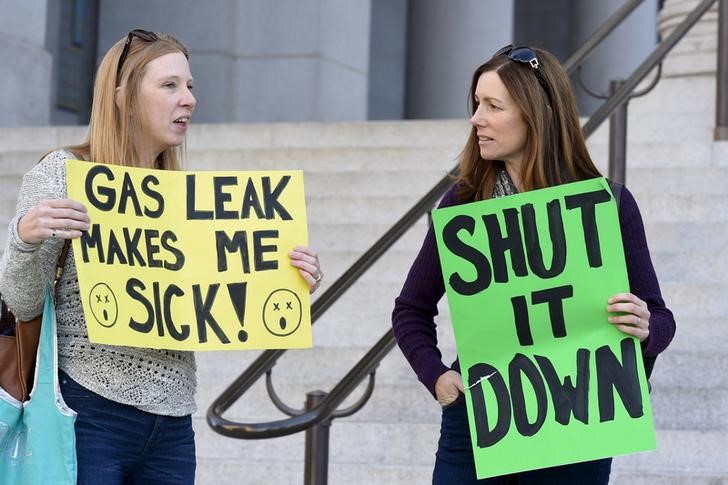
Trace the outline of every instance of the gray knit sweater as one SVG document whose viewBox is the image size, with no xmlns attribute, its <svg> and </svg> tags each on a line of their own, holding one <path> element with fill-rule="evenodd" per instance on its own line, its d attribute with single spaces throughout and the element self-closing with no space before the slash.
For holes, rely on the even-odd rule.
<svg viewBox="0 0 728 485">
<path fill-rule="evenodd" d="M 183 416 L 195 412 L 196 366 L 193 353 L 187 352 L 91 344 L 88 339 L 79 292 L 75 262 L 72 249 L 67 259 L 64 272 L 56 290 L 56 306 L 59 367 L 80 384 L 105 398 L 160 415 Z M 44 296 L 44 282 L 52 280 L 55 266 L 63 244 L 63 240 L 49 239 L 39 244 L 27 244 L 18 237 L 17 227 L 19 219 L 41 200 L 67 197 L 65 163 L 72 155 L 64 151 L 55 151 L 48 155 L 24 176 L 17 204 L 16 215 L 9 223 L 7 244 L 0 265 L 0 293 L 11 311 L 21 320 L 30 320 L 42 312 Z"/>
</svg>

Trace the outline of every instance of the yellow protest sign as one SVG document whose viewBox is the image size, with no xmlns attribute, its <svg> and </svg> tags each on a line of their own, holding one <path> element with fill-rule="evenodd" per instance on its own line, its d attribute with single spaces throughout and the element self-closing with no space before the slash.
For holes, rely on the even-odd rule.
<svg viewBox="0 0 728 485">
<path fill-rule="evenodd" d="M 181 350 L 210 350 L 303 348 L 312 346 L 309 290 L 297 269 L 290 265 L 288 254 L 295 246 L 308 244 L 302 171 L 191 172 L 153 170 L 68 160 L 67 165 L 68 196 L 87 205 L 92 227 L 72 243 L 89 339 L 95 343 Z"/>
</svg>

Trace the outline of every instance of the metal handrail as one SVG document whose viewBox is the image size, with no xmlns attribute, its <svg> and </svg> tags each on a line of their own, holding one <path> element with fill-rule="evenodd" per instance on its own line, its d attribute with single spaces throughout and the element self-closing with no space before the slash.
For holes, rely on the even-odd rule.
<svg viewBox="0 0 728 485">
<path fill-rule="evenodd" d="M 454 171 L 442 178 L 431 191 L 427 194 L 363 255 L 327 290 L 312 304 L 311 313 L 312 325 L 369 267 L 442 197 L 450 184 Z M 270 371 L 286 350 L 279 349 L 264 351 L 212 404 L 208 409 L 207 418 L 208 423 L 215 431 L 228 436 L 260 438 L 269 437 L 269 431 L 249 423 L 234 423 L 223 418 L 222 414 L 228 409 L 261 377 Z M 630 0 L 607 20 L 566 62 L 567 70 L 573 70 L 590 54 L 594 47 L 644 0 Z M 240 436 L 230 430 L 236 426 L 248 430 Z M 320 422 L 322 418 L 318 415 L 313 423 Z M 323 404 L 332 397 L 324 398 Z M 286 420 L 277 422 L 282 425 Z M 361 379 L 356 379 L 357 386 Z M 302 419 L 303 414 L 296 417 Z"/>
<path fill-rule="evenodd" d="M 299 415 L 280 420 L 262 423 L 244 423 L 227 420 L 221 415 L 263 375 L 269 371 L 286 350 L 266 350 L 209 406 L 206 420 L 213 430 L 228 437 L 250 439 L 263 439 L 283 436 L 302 431 L 331 417 L 339 406 L 367 376 L 373 374 L 380 362 L 396 344 L 391 328 L 314 408 Z M 452 184 L 454 170 L 444 177 L 312 304 L 311 311 L 312 324 L 349 288 L 411 227 L 434 206 Z M 703 0 L 653 52 L 635 71 L 629 79 L 593 114 L 582 128 L 585 138 L 589 137 L 610 115 L 620 105 L 624 103 L 636 86 L 667 54 L 685 34 L 702 16 L 716 0 Z"/>
<path fill-rule="evenodd" d="M 265 350 L 208 408 L 207 421 L 214 431 L 229 437 L 252 439 L 272 438 L 298 432 L 323 420 L 339 406 L 366 376 L 373 372 L 394 345 L 393 335 L 391 329 L 379 341 L 320 403 L 315 409 L 303 414 L 282 420 L 266 423 L 240 423 L 227 420 L 221 416 L 231 406 L 263 375 L 271 369 L 286 349 Z M 311 311 L 312 325 L 349 288 L 393 245 L 426 213 L 434 206 L 452 184 L 454 170 L 445 176 L 336 281 L 312 304 Z"/>
<path fill-rule="evenodd" d="M 717 85 L 716 102 L 716 124 L 714 136 L 714 140 L 728 140 L 728 0 L 720 0 L 719 7 L 718 50 L 717 77 L 716 78 Z"/>
</svg>

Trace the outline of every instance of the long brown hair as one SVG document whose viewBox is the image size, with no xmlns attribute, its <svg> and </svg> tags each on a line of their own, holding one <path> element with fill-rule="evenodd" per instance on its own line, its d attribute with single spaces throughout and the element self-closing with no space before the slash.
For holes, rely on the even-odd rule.
<svg viewBox="0 0 728 485">
<path fill-rule="evenodd" d="M 80 145 L 68 147 L 68 150 L 87 160 L 100 163 L 142 167 L 142 157 L 134 140 L 139 140 L 143 133 L 138 114 L 141 110 L 139 103 L 139 88 L 147 65 L 150 61 L 167 54 L 180 52 L 189 60 L 189 52 L 182 43 L 169 34 L 157 34 L 158 39 L 151 42 L 133 38 L 119 76 L 119 85 L 117 86 L 117 66 L 127 37 L 121 39 L 111 47 L 102 60 L 97 72 L 95 81 L 91 114 L 86 140 Z M 153 167 L 145 168 L 178 169 L 181 161 L 184 146 L 168 148 L 158 155 Z M 116 102 L 116 87 L 121 87 L 124 95 L 120 97 L 119 107 Z"/>
<path fill-rule="evenodd" d="M 581 129 L 573 91 L 568 76 L 556 58 L 544 49 L 531 48 L 537 55 L 545 82 L 549 90 L 548 95 L 530 65 L 510 60 L 505 54 L 494 57 L 477 68 L 473 74 L 469 95 L 470 113 L 474 114 L 476 109 L 475 92 L 479 78 L 485 72 L 495 70 L 518 107 L 527 127 L 527 134 L 520 176 L 521 189 L 527 191 L 601 176 L 588 153 Z M 490 198 L 499 172 L 505 166 L 500 160 L 484 160 L 480 154 L 476 129 L 472 127 L 466 144 L 460 156 L 457 195 L 463 202 Z"/>
</svg>

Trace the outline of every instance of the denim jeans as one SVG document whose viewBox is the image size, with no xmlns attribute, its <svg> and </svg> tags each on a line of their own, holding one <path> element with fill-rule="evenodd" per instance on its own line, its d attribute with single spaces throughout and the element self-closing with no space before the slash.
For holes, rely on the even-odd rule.
<svg viewBox="0 0 728 485">
<path fill-rule="evenodd" d="M 75 426 L 78 466 L 78 485 L 167 484 L 171 485 L 194 484 L 196 463 L 194 435 L 190 416 L 174 417 L 157 415 L 142 411 L 134 407 L 110 401 L 84 388 L 63 372 L 59 372 L 59 382 L 64 401 L 78 414 Z"/>
<path fill-rule="evenodd" d="M 608 484 L 612 458 L 559 466 L 517 473 L 510 475 L 477 480 L 465 403 L 461 396 L 455 403 L 443 409 L 442 414 L 441 435 L 439 441 L 432 481 L 433 485 L 468 485 L 473 484 L 504 485 L 518 484 L 549 485 L 553 484 L 604 485 Z"/>
</svg>

